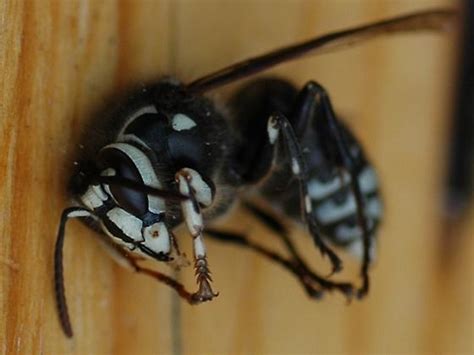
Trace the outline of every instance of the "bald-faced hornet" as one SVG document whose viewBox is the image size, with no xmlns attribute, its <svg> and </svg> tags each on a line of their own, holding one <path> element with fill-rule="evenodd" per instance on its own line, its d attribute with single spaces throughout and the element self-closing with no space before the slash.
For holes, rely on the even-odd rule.
<svg viewBox="0 0 474 355">
<path fill-rule="evenodd" d="M 384 34 L 426 30 L 442 30 L 450 23 L 455 14 L 447 9 L 417 13 L 325 35 L 232 65 L 187 84 L 171 79 L 165 79 L 138 89 L 105 114 L 105 118 L 95 127 L 95 139 L 84 148 L 84 156 L 77 161 L 77 170 L 72 177 L 70 187 L 75 205 L 64 210 L 61 217 L 55 251 L 55 275 L 56 295 L 61 323 L 66 336 L 72 336 L 63 283 L 62 254 L 66 221 L 70 218 L 80 218 L 100 232 L 102 239 L 130 266 L 167 284 L 192 305 L 213 299 L 217 294 L 212 288 L 203 233 L 219 240 L 247 247 L 278 263 L 296 276 L 311 297 L 318 298 L 327 290 L 336 290 L 348 297 L 366 295 L 369 288 L 368 270 L 370 265 L 376 230 L 382 215 L 382 205 L 376 173 L 353 134 L 337 117 L 327 92 L 320 84 L 310 81 L 300 92 L 288 82 L 278 79 L 258 79 L 240 89 L 232 98 L 225 113 L 204 96 L 209 91 L 262 72 L 281 63 L 307 55 L 337 49 Z M 265 211 L 246 200 L 252 193 L 260 196 L 275 209 L 305 224 L 318 249 L 331 260 L 333 273 L 342 270 L 342 261 L 328 244 L 346 247 L 360 255 L 362 283 L 356 290 L 352 283 L 333 281 L 312 271 L 300 256 L 282 225 Z M 274 230 L 291 255 L 287 258 L 241 235 L 206 228 L 218 217 L 226 213 L 238 198 L 242 198 L 249 211 Z M 149 258 L 178 267 L 186 263 L 172 231 L 183 223 L 192 237 L 198 290 L 193 293 L 187 291 L 182 284 L 168 276 L 140 265 L 140 258 Z"/>
</svg>

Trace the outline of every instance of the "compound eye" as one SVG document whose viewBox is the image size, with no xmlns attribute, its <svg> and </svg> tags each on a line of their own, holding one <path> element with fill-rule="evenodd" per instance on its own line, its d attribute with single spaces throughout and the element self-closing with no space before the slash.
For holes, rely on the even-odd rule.
<svg viewBox="0 0 474 355">
<path fill-rule="evenodd" d="M 143 184 L 143 181 L 139 172 L 132 160 L 125 154 L 119 150 L 114 148 L 104 148 L 101 152 L 99 157 L 104 167 L 115 170 L 115 176 L 123 177 Z M 118 185 L 112 185 L 107 188 L 118 205 L 135 216 L 139 217 L 146 213 L 148 209 L 148 201 L 146 193 Z"/>
</svg>

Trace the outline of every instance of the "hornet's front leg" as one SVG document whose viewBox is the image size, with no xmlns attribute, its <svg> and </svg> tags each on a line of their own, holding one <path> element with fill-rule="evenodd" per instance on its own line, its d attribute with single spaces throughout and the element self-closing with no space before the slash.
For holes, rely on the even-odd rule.
<svg viewBox="0 0 474 355">
<path fill-rule="evenodd" d="M 197 292 L 193 295 L 193 300 L 198 303 L 212 300 L 219 293 L 214 293 L 211 287 L 211 278 L 207 260 L 207 256 L 203 236 L 204 225 L 200 205 L 209 206 L 212 201 L 212 191 L 209 185 L 204 181 L 199 173 L 192 169 L 185 168 L 178 171 L 175 176 L 176 181 L 179 187 L 179 192 L 190 197 L 189 199 L 181 202 L 181 207 L 187 228 L 193 238 L 193 245 L 195 265 L 195 271 L 199 288 Z"/>
</svg>

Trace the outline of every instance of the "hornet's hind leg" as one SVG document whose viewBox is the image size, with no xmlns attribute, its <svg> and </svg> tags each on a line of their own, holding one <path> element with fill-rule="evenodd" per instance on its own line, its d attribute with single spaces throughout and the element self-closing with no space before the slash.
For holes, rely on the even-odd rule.
<svg viewBox="0 0 474 355">
<path fill-rule="evenodd" d="M 277 252 L 261 245 L 255 242 L 244 235 L 236 233 L 211 229 L 205 231 L 211 237 L 216 240 L 248 248 L 278 264 L 294 275 L 299 280 L 309 297 L 317 299 L 321 298 L 325 291 L 330 291 L 335 290 L 341 292 L 349 301 L 352 297 L 353 293 L 353 286 L 349 283 L 330 281 L 314 272 L 309 267 L 302 258 L 288 235 L 286 228 L 280 223 L 275 218 L 253 204 L 247 203 L 244 205 L 252 214 L 255 217 L 278 236 L 290 256 L 286 258 Z"/>
<path fill-rule="evenodd" d="M 369 281 L 368 270 L 370 263 L 370 253 L 372 238 L 368 218 L 365 211 L 365 205 L 358 177 L 359 173 L 356 158 L 351 151 L 349 142 L 333 110 L 328 94 L 322 86 L 315 82 L 311 81 L 305 87 L 300 95 L 300 121 L 305 121 L 303 116 L 307 116 L 321 143 L 322 152 L 329 161 L 343 172 L 347 172 L 350 177 L 350 187 L 356 203 L 356 209 L 358 224 L 362 231 L 363 253 L 363 259 L 361 267 L 361 274 L 363 281 L 362 285 L 358 291 L 358 296 L 362 297 L 366 295 L 369 289 Z M 306 115 L 310 110 L 311 116 Z M 298 120 L 293 124 L 297 124 Z"/>
<path fill-rule="evenodd" d="M 274 232 L 277 237 L 282 241 L 292 260 L 298 267 L 300 271 L 300 280 L 309 278 L 312 282 L 320 285 L 325 290 L 337 290 L 341 292 L 349 299 L 353 296 L 353 288 L 350 283 L 340 282 L 333 282 L 319 275 L 311 270 L 298 252 L 295 245 L 293 243 L 285 226 L 281 223 L 273 216 L 254 204 L 246 202 L 244 207 L 256 218 L 267 227 Z"/>
<path fill-rule="evenodd" d="M 339 272 L 342 268 L 342 262 L 333 250 L 326 244 L 322 238 L 322 234 L 317 222 L 312 213 L 312 205 L 310 197 L 308 194 L 308 178 L 307 165 L 305 160 L 297 137 L 288 119 L 282 114 L 278 112 L 269 117 L 268 124 L 268 138 L 269 142 L 274 148 L 273 162 L 278 159 L 278 139 L 282 142 L 286 149 L 291 167 L 291 174 L 298 180 L 299 184 L 301 208 L 301 215 L 316 245 L 323 255 L 328 255 L 331 261 L 333 268 L 333 272 Z"/>
</svg>

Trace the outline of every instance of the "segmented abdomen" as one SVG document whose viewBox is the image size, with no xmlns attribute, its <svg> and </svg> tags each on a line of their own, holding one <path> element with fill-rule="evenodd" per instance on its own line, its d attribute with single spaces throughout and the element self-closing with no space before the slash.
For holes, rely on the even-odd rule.
<svg viewBox="0 0 474 355">
<path fill-rule="evenodd" d="M 301 143 L 303 154 L 307 167 L 307 184 L 308 196 L 311 203 L 311 212 L 326 239 L 337 245 L 345 248 L 357 256 L 362 258 L 363 244 L 363 236 L 362 229 L 358 220 L 356 200 L 351 188 L 349 173 L 341 167 L 336 166 L 324 153 L 317 136 L 313 130 L 306 133 Z M 356 167 L 356 173 L 365 206 L 364 212 L 372 241 L 372 248 L 371 253 L 374 257 L 375 247 L 375 235 L 383 213 L 383 207 L 379 187 L 379 182 L 376 171 L 366 158 L 361 146 L 356 140 L 348 128 L 342 125 L 342 129 L 352 157 Z M 271 202 L 273 206 L 277 206 L 296 220 L 301 221 L 301 210 L 300 191 L 297 180 L 291 176 L 291 168 L 288 160 L 284 162 L 279 162 L 279 166 L 263 189 L 264 194 Z"/>
<path fill-rule="evenodd" d="M 326 237 L 334 243 L 345 247 L 358 256 L 362 256 L 362 243 L 363 233 L 357 217 L 357 207 L 355 198 L 350 188 L 350 175 L 346 172 L 339 172 L 335 169 L 322 171 L 311 169 L 308 184 L 308 194 L 311 200 L 313 215 Z M 374 239 L 377 227 L 382 217 L 383 207 L 379 192 L 379 182 L 374 168 L 368 164 L 363 164 L 358 171 L 358 180 L 364 203 L 364 212 L 372 239 Z"/>
</svg>

